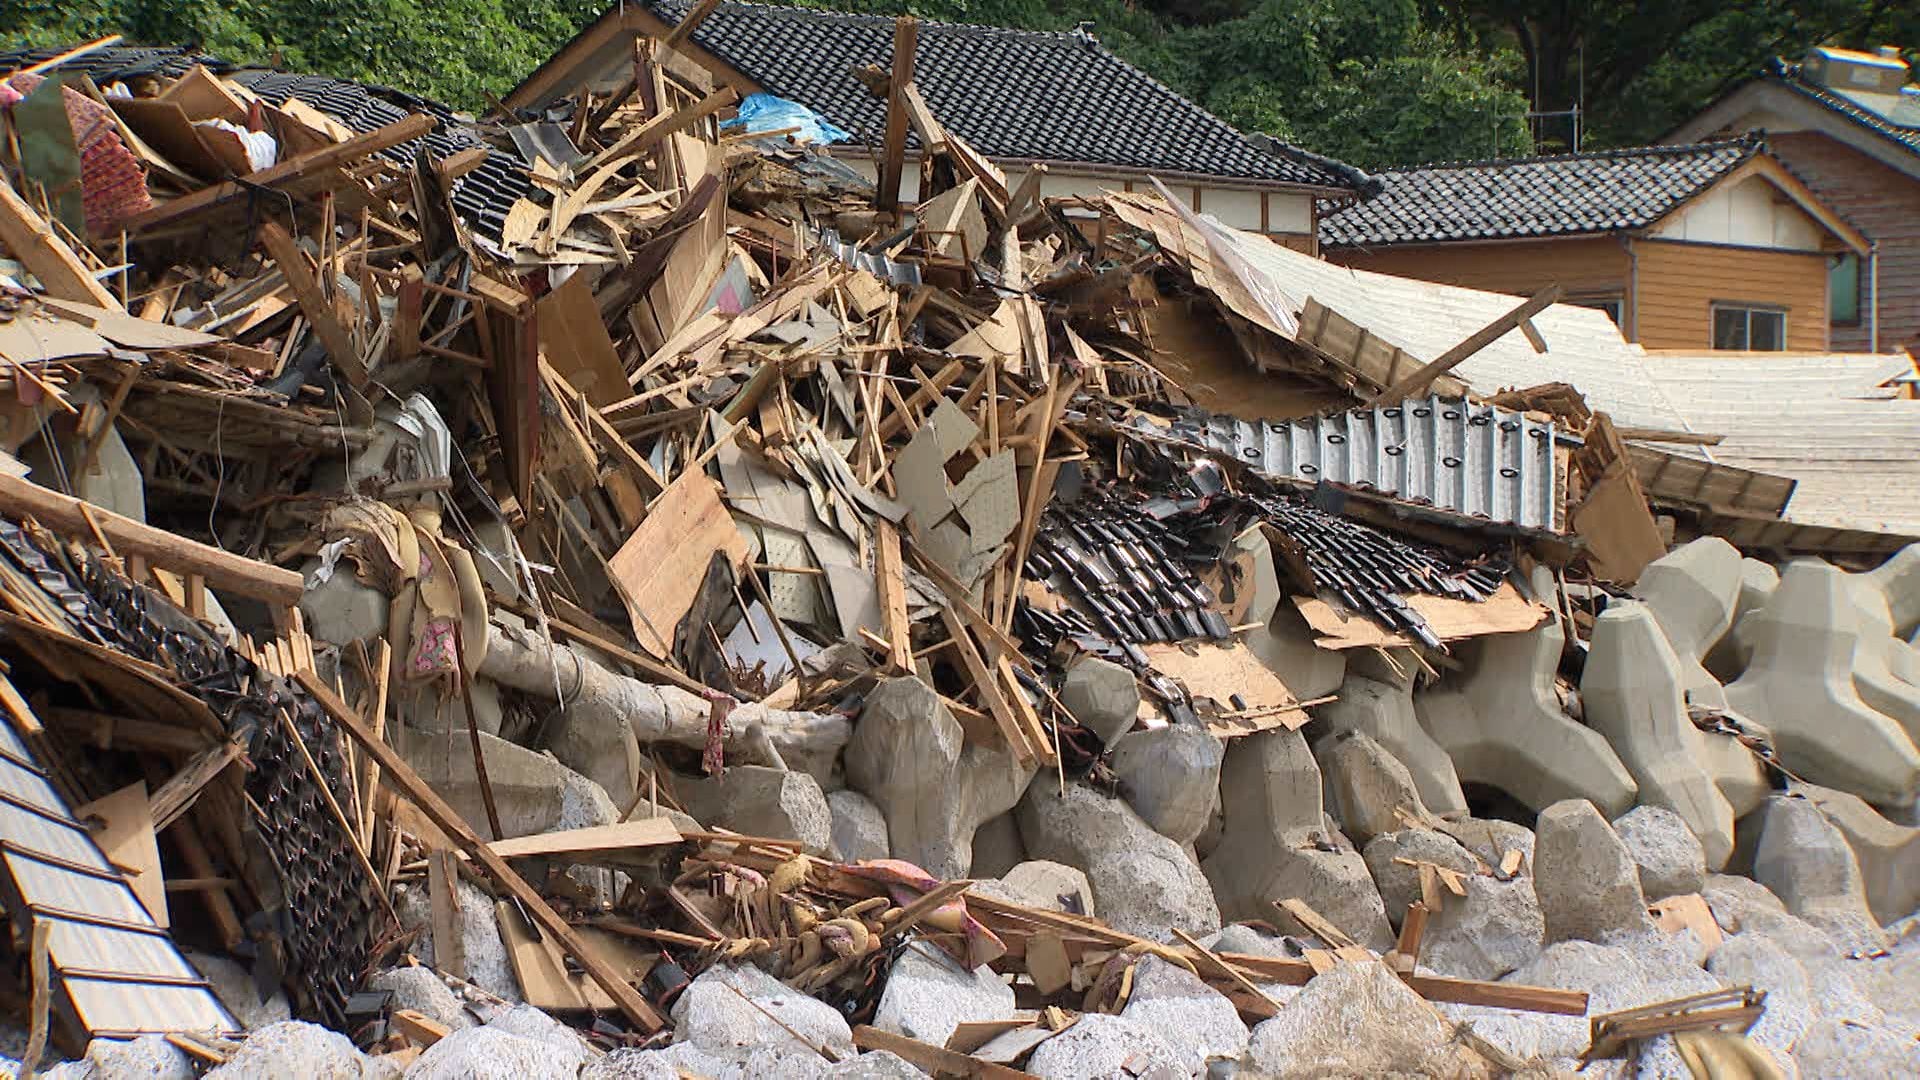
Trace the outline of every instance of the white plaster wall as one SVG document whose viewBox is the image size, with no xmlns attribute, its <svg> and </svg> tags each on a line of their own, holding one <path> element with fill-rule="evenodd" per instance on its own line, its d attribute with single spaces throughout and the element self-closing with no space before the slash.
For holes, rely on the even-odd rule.
<svg viewBox="0 0 1920 1080">
<path fill-rule="evenodd" d="M 1721 186 L 1700 198 L 1654 229 L 1655 236 L 1670 239 L 1800 251 L 1819 251 L 1824 230 L 1815 220 L 1783 197 L 1769 181 L 1755 175 L 1730 186 Z"/>
</svg>

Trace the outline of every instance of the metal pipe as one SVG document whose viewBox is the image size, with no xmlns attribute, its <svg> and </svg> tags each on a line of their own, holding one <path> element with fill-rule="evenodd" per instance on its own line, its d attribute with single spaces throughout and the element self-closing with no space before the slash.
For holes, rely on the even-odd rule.
<svg viewBox="0 0 1920 1080">
<path fill-rule="evenodd" d="M 1869 317 L 1870 352 L 1879 353 L 1878 273 L 1878 249 L 1877 240 L 1870 240 L 1868 261 L 1869 273 Z"/>
</svg>

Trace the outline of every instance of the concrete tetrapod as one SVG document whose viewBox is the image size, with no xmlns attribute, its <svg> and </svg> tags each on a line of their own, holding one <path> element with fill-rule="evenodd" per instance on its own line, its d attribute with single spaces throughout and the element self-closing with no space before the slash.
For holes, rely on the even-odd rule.
<svg viewBox="0 0 1920 1080">
<path fill-rule="evenodd" d="M 1753 879 L 1773 890 L 1790 913 L 1827 932 L 1843 951 L 1886 947 L 1887 938 L 1869 909 L 1861 868 L 1847 839 L 1811 799 L 1791 794 L 1776 794 L 1756 812 L 1758 836 L 1753 858 Z"/>
<path fill-rule="evenodd" d="M 1317 646 L 1310 626 L 1288 598 L 1275 569 L 1270 541 L 1257 526 L 1235 537 L 1226 555 L 1229 568 L 1250 567 L 1251 580 L 1235 577 L 1234 587 L 1252 590 L 1241 623 L 1259 625 L 1240 635 L 1250 651 L 1283 681 L 1299 701 L 1332 694 L 1340 685 L 1347 667 L 1345 653 Z"/>
<path fill-rule="evenodd" d="M 1859 867 L 1868 905 L 1875 919 L 1884 926 L 1920 910 L 1920 828 L 1907 827 L 1887 820 L 1857 796 L 1813 785 L 1800 785 L 1795 789 L 1808 797 L 1847 841 Z"/>
<path fill-rule="evenodd" d="M 1711 674 L 1724 685 L 1736 680 L 1744 671 L 1752 656 L 1753 623 L 1747 620 L 1768 602 L 1779 583 L 1779 573 L 1773 566 L 1752 558 L 1742 558 L 1741 563 L 1741 581 L 1732 624 L 1728 631 L 1708 653 L 1703 662 Z"/>
<path fill-rule="evenodd" d="M 1456 689 L 1432 689 L 1414 697 L 1415 712 L 1424 727 L 1451 757 L 1462 781 L 1495 785 L 1536 811 L 1563 799 L 1578 798 L 1592 802 L 1611 818 L 1633 806 L 1639 787 L 1602 735 L 1564 715 L 1554 691 L 1554 672 L 1565 640 L 1558 621 L 1550 618 L 1534 630 L 1479 638 L 1460 650 L 1469 665 L 1469 673 Z"/>
<path fill-rule="evenodd" d="M 1326 834 L 1321 773 L 1301 733 L 1277 728 L 1232 741 L 1221 773 L 1224 828 L 1220 843 L 1202 865 L 1223 915 L 1229 919 L 1274 919 L 1273 902 L 1298 897 L 1361 944 L 1384 951 L 1393 941 L 1383 902 L 1359 853 L 1334 849 Z"/>
<path fill-rule="evenodd" d="M 1596 620 L 1580 688 L 1587 722 L 1606 737 L 1638 784 L 1641 804 L 1665 807 L 1677 813 L 1700 841 L 1710 870 L 1722 869 L 1733 849 L 1735 813 L 1704 762 L 1704 743 L 1713 738 L 1697 729 L 1688 717 L 1683 698 L 1681 663 L 1646 605 L 1631 601 L 1614 601 Z"/>
<path fill-rule="evenodd" d="M 1920 576 L 1906 567 L 1920 565 L 1920 545 L 1908 545 L 1874 572 L 1846 576 L 1859 643 L 1853 658 L 1853 682 L 1856 690 L 1867 706 L 1898 721 L 1916 743 L 1920 743 L 1920 685 L 1914 685 L 1915 653 L 1911 646 L 1896 638 L 1891 599 L 1883 587 L 1890 583 L 1897 586 L 1911 576 Z"/>
<path fill-rule="evenodd" d="M 1682 546 L 1646 566 L 1631 592 L 1649 607 L 1679 659 L 1683 689 L 1694 703 L 1719 708 L 1726 706 L 1722 688 L 1700 661 L 1731 627 L 1742 584 L 1742 557 L 1735 547 L 1720 537 L 1702 537 Z"/>
<path fill-rule="evenodd" d="M 1755 616 L 1755 655 L 1745 675 L 1726 690 L 1730 707 L 1768 727 L 1781 763 L 1807 781 L 1853 793 L 1872 803 L 1893 807 L 1911 803 L 1920 789 L 1920 749 L 1895 720 L 1866 706 L 1853 686 L 1852 665 L 1859 637 L 1843 571 L 1815 559 L 1791 562 L 1769 604 Z"/>
<path fill-rule="evenodd" d="M 1920 629 L 1920 544 L 1913 544 L 1904 548 L 1867 575 L 1886 601 L 1894 634 L 1909 639 Z"/>
<path fill-rule="evenodd" d="M 1443 818 L 1464 815 L 1468 808 L 1452 758 L 1421 726 L 1414 712 L 1411 676 L 1387 681 L 1351 672 L 1339 688 L 1337 700 L 1315 709 L 1315 715 L 1335 730 L 1359 731 L 1373 738 L 1407 768 L 1427 809 Z"/>
<path fill-rule="evenodd" d="M 909 676 L 885 680 L 869 694 L 844 756 L 848 784 L 872 800 L 885 816 L 892 857 L 915 863 L 942 880 L 967 876 L 973 862 L 973 835 L 982 823 L 1014 808 L 1035 772 L 1020 766 L 1008 751 L 966 744 L 961 726 L 935 692 L 918 678 Z"/>
</svg>

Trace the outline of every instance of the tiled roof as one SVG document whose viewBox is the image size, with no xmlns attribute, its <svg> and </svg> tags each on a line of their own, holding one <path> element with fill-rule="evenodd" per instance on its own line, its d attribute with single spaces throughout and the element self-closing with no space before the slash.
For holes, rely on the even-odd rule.
<svg viewBox="0 0 1920 1080">
<path fill-rule="evenodd" d="M 56 69 L 59 73 L 86 74 L 100 85 L 148 76 L 176 78 L 198 63 L 229 77 L 276 107 L 294 96 L 360 134 L 400 120 L 418 110 L 440 121 L 435 130 L 421 139 L 386 150 L 381 156 L 410 167 L 417 147 L 424 147 L 431 159 L 441 160 L 485 141 L 443 105 L 401 91 L 323 76 L 287 73 L 255 68 L 242 68 L 190 48 L 161 46 L 109 46 L 89 53 Z M 457 181 L 451 198 L 455 209 L 469 224 L 496 238 L 513 203 L 532 189 L 525 165 L 513 154 L 491 149 L 486 160 Z M 0 54 L 0 72 L 35 63 L 64 51 L 61 47 Z"/>
<path fill-rule="evenodd" d="M 1768 62 L 1763 76 L 1802 95 L 1883 136 L 1916 155 L 1920 155 L 1920 87 L 1905 86 L 1896 94 L 1849 92 L 1818 86 L 1802 78 L 1800 66 L 1776 58 Z"/>
<path fill-rule="evenodd" d="M 914 78 L 940 121 L 989 157 L 1078 162 L 1191 173 L 1226 178 L 1352 189 L 1365 178 L 1355 168 L 1282 144 L 1266 151 L 1226 123 L 1078 32 L 1041 32 L 922 21 L 919 25 Z M 891 66 L 893 18 L 724 2 L 693 32 L 692 41 L 776 95 L 800 102 L 876 147 L 882 141 L 886 106 L 851 73 L 859 65 Z M 648 7 L 668 23 L 677 23 L 691 0 L 650 0 Z"/>
<path fill-rule="evenodd" d="M 1380 192 L 1348 207 L 1325 210 L 1319 232 L 1323 245 L 1331 248 L 1602 233 L 1641 228 L 1655 222 L 1764 149 L 1758 139 L 1742 139 L 1689 145 L 1636 148 L 1532 158 L 1432 165 L 1375 173 Z"/>
</svg>

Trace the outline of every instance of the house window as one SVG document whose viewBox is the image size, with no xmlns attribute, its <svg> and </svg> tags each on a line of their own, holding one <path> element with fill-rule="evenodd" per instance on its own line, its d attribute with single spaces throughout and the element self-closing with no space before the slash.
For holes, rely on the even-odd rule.
<svg viewBox="0 0 1920 1080">
<path fill-rule="evenodd" d="M 1860 324 L 1861 278 L 1861 260 L 1856 253 L 1846 252 L 1834 257 L 1830 264 L 1828 289 L 1830 322 L 1835 325 L 1856 326 Z"/>
<path fill-rule="evenodd" d="M 1785 311 L 1781 309 L 1735 303 L 1716 303 L 1711 306 L 1712 320 L 1713 348 L 1717 350 L 1748 351 L 1783 351 L 1785 347 Z"/>
<path fill-rule="evenodd" d="M 1622 324 L 1624 300 L 1620 294 L 1589 294 L 1570 296 L 1566 302 L 1578 306 L 1593 308 L 1604 311 L 1617 327 Z"/>
</svg>

